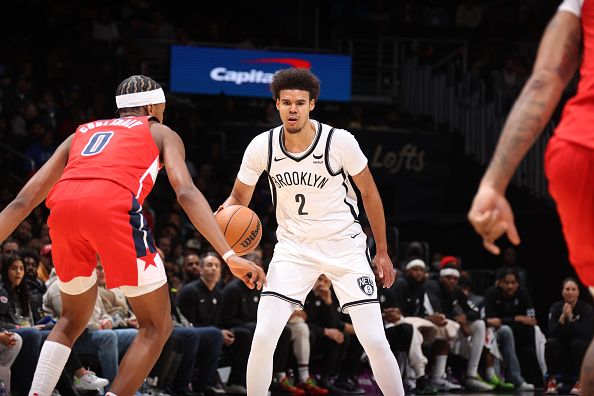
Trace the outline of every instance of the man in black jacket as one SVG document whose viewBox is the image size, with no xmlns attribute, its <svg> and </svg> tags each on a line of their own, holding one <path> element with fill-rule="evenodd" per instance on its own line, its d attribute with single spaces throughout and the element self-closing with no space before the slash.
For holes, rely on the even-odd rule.
<svg viewBox="0 0 594 396">
<path fill-rule="evenodd" d="M 484 321 L 480 320 L 480 314 L 478 308 L 470 305 L 466 296 L 457 285 L 460 274 L 460 267 L 455 263 L 446 263 L 439 271 L 439 280 L 430 280 L 426 282 L 423 309 L 425 317 L 438 325 L 448 326 L 446 320 L 452 320 L 460 325 L 460 340 L 470 338 L 468 356 L 465 386 L 470 390 L 475 391 L 488 391 L 493 390 L 494 386 L 484 381 L 478 374 L 478 368 L 485 343 L 486 326 Z M 447 355 L 437 353 L 432 375 L 435 386 L 440 390 L 444 390 L 443 384 Z"/>
<path fill-rule="evenodd" d="M 29 302 L 34 321 L 36 323 L 43 318 L 43 296 L 47 289 L 45 284 L 37 275 L 37 271 L 39 264 L 39 255 L 35 250 L 28 248 L 24 248 L 19 251 L 19 255 L 22 259 L 25 266 L 25 275 L 24 279 L 27 285 L 29 292 Z"/>
<path fill-rule="evenodd" d="M 222 261 L 216 253 L 210 252 L 202 256 L 200 260 L 201 272 L 200 279 L 185 284 L 180 291 L 176 301 L 182 314 L 196 327 L 203 326 L 216 326 L 220 328 L 222 333 L 224 346 L 232 350 L 232 358 L 231 371 L 226 389 L 235 393 L 245 393 L 247 361 L 252 337 L 252 331 L 242 327 L 221 328 L 220 323 L 222 292 L 217 286 L 221 273 L 221 265 Z"/>
<path fill-rule="evenodd" d="M 486 290 L 484 300 L 485 320 L 492 326 L 509 326 L 513 332 L 513 336 L 521 370 L 521 376 L 530 384 L 542 384 L 542 377 L 545 373 L 538 369 L 539 365 L 539 359 L 537 358 L 536 331 L 537 322 L 531 296 L 527 290 L 519 286 L 519 275 L 515 269 L 507 267 L 501 270 L 498 276 L 497 285 Z M 544 355 L 540 360 L 544 363 Z M 509 379 L 515 382 L 514 378 Z"/>
</svg>

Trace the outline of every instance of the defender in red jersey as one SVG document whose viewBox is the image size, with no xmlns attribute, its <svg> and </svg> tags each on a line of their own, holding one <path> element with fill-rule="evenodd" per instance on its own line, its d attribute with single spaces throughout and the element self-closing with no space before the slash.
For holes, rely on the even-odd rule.
<svg viewBox="0 0 594 396">
<path fill-rule="evenodd" d="M 513 244 L 519 244 L 520 239 L 515 226 L 512 210 L 505 196 L 505 191 L 519 163 L 545 127 L 557 105 L 563 91 L 579 65 L 581 76 L 577 93 L 565 106 L 561 121 L 549 143 L 545 158 L 545 168 L 549 183 L 549 190 L 556 202 L 568 247 L 570 260 L 581 280 L 594 296 L 594 183 L 594 130 L 592 126 L 594 119 L 594 0 L 564 0 L 544 33 L 532 73 L 510 113 L 504 127 L 494 155 L 475 196 L 468 217 L 476 231 L 482 236 L 484 247 L 494 254 L 500 253 L 495 241 L 505 233 Z M 583 360 L 579 385 L 584 395 L 594 395 L 594 344 L 591 344 Z"/>
<path fill-rule="evenodd" d="M 133 395 L 150 371 L 171 331 L 172 326 L 165 272 L 150 230 L 142 213 L 142 203 L 152 188 L 161 165 L 167 169 L 167 175 L 180 203 L 192 222 L 226 261 L 232 273 L 240 278 L 251 288 L 261 288 L 266 281 L 263 271 L 253 263 L 237 256 L 230 248 L 216 223 L 210 207 L 192 181 L 184 161 L 184 145 L 177 134 L 162 124 L 165 107 L 165 97 L 161 88 L 155 81 L 145 76 L 132 76 L 121 83 L 116 92 L 116 102 L 120 115 L 118 119 L 96 121 L 81 125 L 76 132 L 64 141 L 49 160 L 31 179 L 8 206 L 0 214 L 0 241 L 4 240 L 31 211 L 47 197 L 46 203 L 50 210 L 48 222 L 52 244 L 52 255 L 59 281 L 63 307 L 62 316 L 48 337 L 41 351 L 30 395 L 46 396 L 52 393 L 74 342 L 86 326 L 93 311 L 97 295 L 95 268 L 98 254 L 103 264 L 108 288 L 120 287 L 127 297 L 138 319 L 140 327 L 137 337 L 124 357 L 109 392 L 113 395 Z"/>
</svg>

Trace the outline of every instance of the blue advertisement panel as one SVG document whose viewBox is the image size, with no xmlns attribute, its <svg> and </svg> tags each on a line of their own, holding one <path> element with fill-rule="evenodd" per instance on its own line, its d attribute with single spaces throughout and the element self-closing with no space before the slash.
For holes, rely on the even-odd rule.
<svg viewBox="0 0 594 396">
<path fill-rule="evenodd" d="M 171 46 L 170 82 L 171 92 L 209 94 L 217 95 L 222 93 L 232 96 L 270 97 L 269 85 L 275 72 L 281 69 L 291 67 L 307 67 L 322 81 L 320 99 L 335 101 L 351 101 L 351 57 L 347 56 L 249 50 L 180 46 Z"/>
</svg>

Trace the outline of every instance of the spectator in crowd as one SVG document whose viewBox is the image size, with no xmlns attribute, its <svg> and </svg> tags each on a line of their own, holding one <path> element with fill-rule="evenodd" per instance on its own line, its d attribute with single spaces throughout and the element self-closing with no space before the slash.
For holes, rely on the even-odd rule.
<svg viewBox="0 0 594 396">
<path fill-rule="evenodd" d="M 221 393 L 224 391 L 218 386 L 217 369 L 217 364 L 222 352 L 223 342 L 223 335 L 217 327 L 209 326 L 194 327 L 181 312 L 175 302 L 176 298 L 175 290 L 170 284 L 170 296 L 172 317 L 174 326 L 173 333 L 186 341 L 180 367 L 173 381 L 172 390 L 175 395 L 190 396 L 188 383 L 192 383 L 192 389 L 201 392 Z"/>
<path fill-rule="evenodd" d="M 27 245 L 27 243 L 31 240 L 33 236 L 32 231 L 32 225 L 30 220 L 24 219 L 19 225 L 13 234 L 14 238 L 19 242 L 19 246 L 23 247 Z"/>
<path fill-rule="evenodd" d="M 239 327 L 247 329 L 253 334 L 256 326 L 257 314 L 257 309 L 260 299 L 260 291 L 247 288 L 243 282 L 237 282 L 234 278 L 222 287 L 221 317 L 220 323 L 223 328 L 235 328 Z M 274 392 L 289 393 L 295 395 L 302 395 L 304 391 L 292 385 L 288 380 L 287 374 L 288 358 L 292 339 L 294 342 L 294 350 L 297 344 L 306 342 L 309 347 L 309 330 L 306 335 L 306 340 L 300 339 L 295 340 L 298 334 L 287 326 L 281 334 L 273 356 L 273 371 L 275 378 L 271 388 Z M 262 262 L 261 249 L 258 248 L 253 252 L 245 257 L 263 268 Z M 302 375 L 303 367 L 308 368 L 309 360 L 309 349 L 306 356 L 302 362 L 297 355 L 298 365 L 302 365 L 298 374 Z"/>
<path fill-rule="evenodd" d="M 485 377 L 486 381 L 494 386 L 496 391 L 507 392 L 513 391 L 517 386 L 520 390 L 524 390 L 530 387 L 521 377 L 514 344 L 512 330 L 508 327 L 501 328 L 499 321 L 493 320 L 486 320 L 487 329 L 486 333 L 485 348 L 483 352 Z M 458 284 L 461 290 L 467 297 L 469 305 L 482 309 L 483 305 L 484 297 L 474 293 L 474 289 L 473 282 L 470 276 L 466 271 L 462 271 Z M 510 375 L 502 377 L 496 370 L 496 359 L 505 364 Z M 506 382 L 503 378 L 516 378 L 516 385 L 510 382 Z"/>
<path fill-rule="evenodd" d="M 196 280 L 200 278 L 200 259 L 198 254 L 193 253 L 189 253 L 184 256 L 184 272 L 185 278 L 184 283 L 187 283 Z"/>
<path fill-rule="evenodd" d="M 515 247 L 508 247 L 503 250 L 501 258 L 501 264 L 496 270 L 495 274 L 497 280 L 501 279 L 501 275 L 506 272 L 510 269 L 514 269 L 517 274 L 518 278 L 519 286 L 525 289 L 528 287 L 527 271 L 523 266 L 518 265 L 517 260 L 517 253 Z"/>
<path fill-rule="evenodd" d="M 418 329 L 409 323 L 405 323 L 394 292 L 395 283 L 390 289 L 382 288 L 378 289 L 378 296 L 385 326 L 386 335 L 391 348 L 396 357 L 398 352 L 405 352 L 408 358 L 409 363 L 414 373 L 415 386 L 414 391 L 416 395 L 432 395 L 437 394 L 437 389 L 431 385 L 426 375 L 426 367 L 428 360 L 422 352 L 423 337 Z M 376 266 L 372 264 L 376 278 L 376 282 L 380 282 Z"/>
<path fill-rule="evenodd" d="M 534 388 L 534 383 L 542 383 L 542 377 L 547 370 L 543 370 L 544 360 L 544 349 L 538 341 L 537 333 L 541 333 L 537 326 L 537 322 L 531 296 L 527 290 L 519 286 L 519 277 L 517 271 L 513 268 L 505 268 L 499 272 L 497 285 L 490 288 L 485 292 L 484 305 L 485 318 L 490 326 L 498 328 L 499 336 L 505 337 L 509 331 L 501 325 L 509 326 L 513 333 L 515 345 L 521 370 L 521 375 L 517 370 L 514 357 L 511 350 L 504 356 L 504 360 L 508 364 L 509 380 L 521 389 L 530 390 Z"/>
<path fill-rule="evenodd" d="M 13 392 L 18 395 L 24 395 L 28 393 L 34 372 L 34 365 L 37 361 L 42 338 L 40 330 L 32 325 L 32 318 L 27 310 L 23 311 L 24 307 L 28 307 L 28 294 L 27 287 L 23 284 L 23 280 L 25 271 L 23 262 L 18 256 L 10 255 L 3 257 L 0 269 L 2 284 L 0 288 L 0 327 L 16 333 L 22 340 L 22 346 L 20 352 L 14 361 L 11 380 Z"/>
<path fill-rule="evenodd" d="M 185 284 L 181 289 L 177 298 L 177 304 L 182 314 L 195 326 L 219 326 L 220 320 L 220 304 L 222 300 L 222 292 L 217 285 L 221 276 L 221 260 L 216 253 L 210 252 L 203 255 L 200 260 L 201 275 L 199 279 Z M 245 388 L 247 363 L 253 333 L 246 328 L 236 327 L 219 329 L 223 336 L 224 347 L 230 352 L 232 362 L 230 375 L 227 384 L 228 389 L 232 389 L 236 392 L 247 393 Z"/>
<path fill-rule="evenodd" d="M 446 318 L 456 322 L 459 326 L 458 339 L 463 342 L 469 338 L 468 359 L 465 384 L 467 389 L 474 391 L 489 391 L 494 389 L 493 385 L 486 382 L 479 376 L 478 369 L 485 343 L 485 336 L 486 330 L 485 323 L 481 320 L 479 311 L 469 305 L 466 297 L 457 285 L 460 274 L 460 268 L 456 262 L 446 261 L 439 274 L 439 280 L 429 280 L 426 284 L 423 309 L 424 308 L 425 317 L 439 326 L 447 326 Z M 445 350 L 441 350 L 435 357 L 435 362 L 432 375 L 435 387 L 439 390 L 451 390 L 451 385 L 445 377 L 445 369 L 447 361 L 447 354 L 444 354 Z"/>
<path fill-rule="evenodd" d="M 3 242 L 2 247 L 2 254 L 5 255 L 13 255 L 17 254 L 17 253 L 20 248 L 19 242 L 12 238 L 8 238 Z"/>
<path fill-rule="evenodd" d="M 39 257 L 38 253 L 34 250 L 30 248 L 24 248 L 19 251 L 19 255 L 22 259 L 25 266 L 25 275 L 24 279 L 29 291 L 29 302 L 34 322 L 37 323 L 44 316 L 43 311 L 43 296 L 46 290 L 46 286 L 43 280 L 38 277 Z"/>
<path fill-rule="evenodd" d="M 558 394 L 557 377 L 560 373 L 577 380 L 569 391 L 573 395 L 581 395 L 581 386 L 579 380 L 580 368 L 587 348 L 592 338 L 594 319 L 594 312 L 593 307 L 579 299 L 580 292 L 578 281 L 573 278 L 566 278 L 562 283 L 562 300 L 555 302 L 549 310 L 548 337 L 545 348 L 545 354 L 548 372 L 545 394 Z"/>
<path fill-rule="evenodd" d="M 11 367 L 20 352 L 22 345 L 22 338 L 17 334 L 0 327 L 1 332 L 0 335 L 0 380 L 4 383 L 5 387 L 6 395 L 11 395 Z"/>
</svg>

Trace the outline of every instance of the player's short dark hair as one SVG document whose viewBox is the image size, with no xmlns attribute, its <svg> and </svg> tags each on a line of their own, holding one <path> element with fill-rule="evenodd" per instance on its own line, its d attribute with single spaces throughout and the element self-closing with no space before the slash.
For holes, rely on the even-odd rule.
<svg viewBox="0 0 594 396">
<path fill-rule="evenodd" d="M 151 78 L 147 76 L 141 75 L 133 75 L 123 80 L 119 85 L 116 90 L 116 96 L 134 93 L 151 91 L 161 88 L 160 84 Z M 138 107 L 130 107 L 117 110 L 120 112 L 124 110 L 126 112 L 132 112 L 140 109 L 145 106 L 140 106 Z"/>
<path fill-rule="evenodd" d="M 275 100 L 279 99 L 280 91 L 282 90 L 293 89 L 307 91 L 309 92 L 310 100 L 313 99 L 317 101 L 320 91 L 320 79 L 308 69 L 302 68 L 290 68 L 288 69 L 283 69 L 276 72 L 270 85 L 270 89 Z"/>
</svg>

